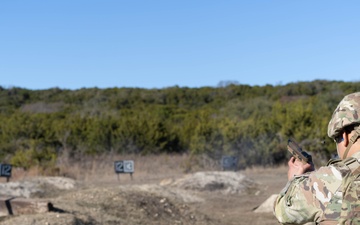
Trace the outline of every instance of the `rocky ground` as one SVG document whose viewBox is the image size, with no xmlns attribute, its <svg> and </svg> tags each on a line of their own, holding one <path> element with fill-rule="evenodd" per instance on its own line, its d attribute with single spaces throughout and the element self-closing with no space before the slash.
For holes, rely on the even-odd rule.
<svg viewBox="0 0 360 225">
<path fill-rule="evenodd" d="M 86 224 L 91 225 L 110 225 L 115 224 L 138 225 L 169 225 L 173 224 L 192 225 L 197 225 L 274 224 L 278 224 L 271 211 L 271 206 L 266 201 L 274 194 L 279 192 L 286 182 L 286 170 L 282 168 L 275 168 L 271 169 L 256 169 L 236 172 L 226 171 L 199 172 L 185 175 L 181 174 L 160 180 L 147 179 L 138 181 L 135 173 L 132 180 L 128 178 L 118 181 L 100 182 L 80 182 L 69 178 L 57 177 L 34 177 L 14 182 L 0 183 L 0 195 L 46 201 L 51 203 L 51 212 L 4 216 L 0 217 L 0 224 L 27 225 L 33 224 L 70 225 Z"/>
</svg>

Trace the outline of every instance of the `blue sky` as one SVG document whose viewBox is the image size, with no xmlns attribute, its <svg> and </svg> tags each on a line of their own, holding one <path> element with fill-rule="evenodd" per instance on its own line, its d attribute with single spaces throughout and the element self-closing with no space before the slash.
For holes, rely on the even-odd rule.
<svg viewBox="0 0 360 225">
<path fill-rule="evenodd" d="M 73 89 L 93 87 L 103 88 L 116 87 L 162 88 L 174 86 L 187 87 L 217 86 L 221 82 L 236 82 L 240 84 L 259 85 L 278 85 L 301 81 L 311 81 L 317 79 L 349 81 L 360 82 L 360 2 L 327 0 L 305 1 L 285 0 L 281 1 L 237 0 L 216 1 L 210 0 L 154 0 L 150 1 L 146 0 L 54 0 L 50 1 L 42 0 L 12 0 L 0 2 L 0 86 L 7 88 L 12 86 L 34 89 L 46 89 L 54 87 Z"/>
</svg>

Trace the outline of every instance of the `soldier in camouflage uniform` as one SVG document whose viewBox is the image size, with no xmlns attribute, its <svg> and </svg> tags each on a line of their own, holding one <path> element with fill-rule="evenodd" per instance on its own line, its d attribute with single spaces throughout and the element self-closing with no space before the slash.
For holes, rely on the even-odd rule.
<svg viewBox="0 0 360 225">
<path fill-rule="evenodd" d="M 285 224 L 303 224 L 307 223 L 316 224 L 360 224 L 360 202 L 359 198 L 360 194 L 360 141 L 359 137 L 360 133 L 360 91 L 344 97 L 335 110 L 329 123 L 328 128 L 328 136 L 335 141 L 340 160 L 331 160 L 327 165 L 322 167 L 315 171 L 312 165 L 308 164 L 304 165 L 293 157 L 288 161 L 288 182 L 277 198 L 274 204 L 274 214 L 280 223 Z"/>
</svg>

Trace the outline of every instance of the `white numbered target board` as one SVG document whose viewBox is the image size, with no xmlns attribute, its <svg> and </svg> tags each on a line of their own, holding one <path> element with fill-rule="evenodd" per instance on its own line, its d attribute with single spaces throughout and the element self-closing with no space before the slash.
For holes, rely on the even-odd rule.
<svg viewBox="0 0 360 225">
<path fill-rule="evenodd" d="M 134 162 L 131 160 L 124 160 L 122 161 L 115 161 L 114 164 L 114 168 L 116 173 L 133 173 L 134 171 Z"/>
<path fill-rule="evenodd" d="M 0 164 L 0 176 L 3 177 L 11 177 L 12 165 L 8 164 Z"/>
</svg>

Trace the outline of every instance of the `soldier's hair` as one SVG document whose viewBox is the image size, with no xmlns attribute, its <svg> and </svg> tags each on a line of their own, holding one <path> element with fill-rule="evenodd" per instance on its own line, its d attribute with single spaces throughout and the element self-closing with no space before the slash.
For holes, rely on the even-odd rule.
<svg viewBox="0 0 360 225">
<path fill-rule="evenodd" d="M 348 134 L 352 132 L 353 130 L 357 129 L 360 125 L 360 124 L 351 124 L 353 125 L 346 126 L 343 128 L 343 132 L 344 131 Z"/>
</svg>

